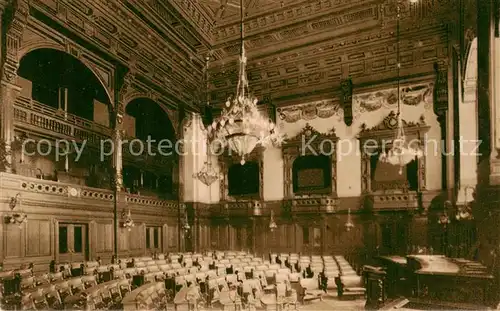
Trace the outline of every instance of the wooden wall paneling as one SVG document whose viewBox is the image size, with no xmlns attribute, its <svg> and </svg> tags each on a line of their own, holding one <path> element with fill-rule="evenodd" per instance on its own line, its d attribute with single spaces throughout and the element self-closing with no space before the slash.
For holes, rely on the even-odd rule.
<svg viewBox="0 0 500 311">
<path fill-rule="evenodd" d="M 99 256 L 102 259 L 107 258 L 111 258 L 113 253 L 114 237 L 113 230 L 114 230 L 113 226 L 113 222 L 108 221 L 106 222 L 97 222 L 91 221 L 91 230 L 93 233 L 94 239 L 93 239 L 95 247 L 91 247 L 95 253 L 95 257 Z M 119 228 L 119 230 L 123 228 Z"/>
<path fill-rule="evenodd" d="M 47 263 L 53 258 L 52 228 L 50 219 L 42 216 L 41 218 L 32 217 L 26 224 L 23 224 L 21 228 L 15 225 L 11 225 L 12 229 L 20 231 L 20 237 L 23 241 L 20 240 L 16 242 L 10 239 L 8 243 L 20 244 L 23 249 L 21 252 L 22 256 L 21 258 L 13 259 L 11 263 L 8 259 L 5 263 L 8 266 L 17 268 L 21 265 L 27 265 L 30 263 L 34 263 L 34 271 L 46 270 L 48 267 Z"/>
<path fill-rule="evenodd" d="M 6 251 L 5 256 L 5 260 L 15 259 L 19 259 L 25 256 L 24 251 L 24 247 L 25 243 L 23 238 L 25 229 L 25 224 L 20 229 L 18 226 L 9 224 L 9 225 L 4 226 L 4 248 Z"/>
<path fill-rule="evenodd" d="M 25 242 L 26 246 L 25 257 L 50 256 L 52 252 L 51 237 L 51 231 L 50 220 L 46 219 L 35 219 L 31 218 L 28 223 L 25 224 L 26 228 L 26 237 Z"/>
</svg>

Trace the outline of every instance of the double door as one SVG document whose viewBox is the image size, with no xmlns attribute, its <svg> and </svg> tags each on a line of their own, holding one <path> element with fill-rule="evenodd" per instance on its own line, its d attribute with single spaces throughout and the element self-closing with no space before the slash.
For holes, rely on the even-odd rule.
<svg viewBox="0 0 500 311">
<path fill-rule="evenodd" d="M 59 262 L 77 262 L 84 261 L 88 260 L 88 227 L 86 224 L 82 224 L 60 223 L 59 226 Z"/>
</svg>

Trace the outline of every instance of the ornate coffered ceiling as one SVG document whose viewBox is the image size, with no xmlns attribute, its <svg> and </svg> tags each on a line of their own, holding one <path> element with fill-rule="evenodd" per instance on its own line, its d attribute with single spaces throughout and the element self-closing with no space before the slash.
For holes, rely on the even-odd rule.
<svg viewBox="0 0 500 311">
<path fill-rule="evenodd" d="M 283 102 L 289 103 L 291 98 L 306 96 L 328 97 L 334 94 L 340 85 L 341 80 L 351 76 L 356 87 L 377 81 L 394 79 L 396 71 L 396 41 L 395 30 L 397 5 L 401 6 L 401 57 L 403 76 L 434 75 L 434 63 L 448 56 L 448 47 L 450 43 L 451 26 L 457 23 L 458 13 L 458 0 L 419 0 L 416 4 L 406 0 L 326 0 L 310 1 L 244 0 L 245 13 L 245 44 L 249 60 L 249 76 L 251 90 L 262 98 L 271 99 L 276 103 Z M 201 16 L 212 21 L 212 29 L 210 38 L 212 57 L 210 75 L 212 102 L 222 102 L 234 92 L 237 74 L 237 62 L 239 50 L 239 0 L 175 0 L 171 2 L 175 8 L 191 8 L 183 11 L 183 16 L 194 26 L 193 16 Z"/>
<path fill-rule="evenodd" d="M 401 57 L 403 76 L 433 75 L 434 62 L 447 57 L 451 34 L 450 25 L 456 25 L 458 1 L 470 2 L 476 0 L 420 0 L 416 5 L 407 0 L 243 0 L 245 12 L 245 40 L 249 61 L 248 67 L 251 90 L 261 98 L 269 99 L 278 104 L 290 104 L 295 100 L 301 103 L 301 98 L 322 100 L 337 94 L 341 80 L 352 77 L 355 89 L 361 86 L 394 79 L 396 70 L 395 35 L 396 6 L 399 2 L 402 6 Z M 126 66 L 182 102 L 194 103 L 202 85 L 204 58 L 210 51 L 210 86 L 212 102 L 222 102 L 234 92 L 237 75 L 237 61 L 239 50 L 239 0 L 109 0 L 105 1 L 85 0 L 31 0 L 33 7 L 98 46 Z"/>
</svg>

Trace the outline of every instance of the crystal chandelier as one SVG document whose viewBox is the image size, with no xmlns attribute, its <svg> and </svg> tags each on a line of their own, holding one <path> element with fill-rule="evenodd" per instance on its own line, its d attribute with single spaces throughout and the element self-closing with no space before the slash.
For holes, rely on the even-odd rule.
<svg viewBox="0 0 500 311">
<path fill-rule="evenodd" d="M 131 212 L 130 209 L 129 209 L 127 214 L 124 213 L 124 217 L 123 228 L 125 228 L 129 231 L 131 231 L 132 228 L 135 227 L 135 224 L 131 216 Z"/>
<path fill-rule="evenodd" d="M 401 68 L 400 57 L 400 7 L 398 4 L 397 9 L 397 110 L 398 108 L 397 117 L 397 126 L 395 139 L 393 140 L 391 149 L 386 153 L 384 149 L 379 157 L 380 161 L 396 166 L 399 166 L 399 174 L 401 175 L 404 167 L 414 159 L 422 157 L 424 152 L 419 148 L 414 148 L 408 144 L 404 131 L 404 126 L 401 114 L 401 103 L 400 80 L 400 70 Z"/>
<path fill-rule="evenodd" d="M 193 175 L 193 179 L 194 178 L 199 180 L 208 187 L 212 185 L 216 181 L 219 179 L 219 175 L 212 166 L 211 160 L 211 156 L 210 152 L 211 150 L 208 139 L 207 137 L 207 144 L 206 148 L 207 152 L 207 161 L 205 161 L 203 166 L 201 170 Z M 208 95 L 208 80 L 209 82 L 208 73 L 210 56 L 208 55 L 206 58 L 205 74 L 206 90 L 206 94 L 207 107 L 210 105 Z"/>
<path fill-rule="evenodd" d="M 277 230 L 277 225 L 274 218 L 274 212 L 272 209 L 271 212 L 269 227 L 270 231 L 273 232 L 276 228 Z"/>
<path fill-rule="evenodd" d="M 193 175 L 193 177 L 199 180 L 204 184 L 207 186 L 211 186 L 215 181 L 219 180 L 219 174 L 215 171 L 209 158 L 209 160 L 204 163 L 204 165 L 201 170 L 197 173 Z"/>
<path fill-rule="evenodd" d="M 20 205 L 20 193 L 18 193 L 13 197 L 12 197 L 9 203 L 9 206 L 12 213 L 9 215 L 5 216 L 8 223 L 15 224 L 19 226 L 21 228 L 23 224 L 27 223 L 28 219 L 27 218 L 27 214 L 20 212 L 14 211 L 14 210 L 19 202 Z"/>
<path fill-rule="evenodd" d="M 245 52 L 243 36 L 243 1 L 240 1 L 240 12 L 241 16 L 240 25 L 240 32 L 241 48 L 239 62 L 239 74 L 237 87 L 235 97 L 228 99 L 220 116 L 207 127 L 207 132 L 211 141 L 215 141 L 219 144 L 221 148 L 229 147 L 230 151 L 237 153 L 241 160 L 242 166 L 245 162 L 245 157 L 254 150 L 255 147 L 259 145 L 265 147 L 272 145 L 279 146 L 283 139 L 276 126 L 269 118 L 265 117 L 260 113 L 257 105 L 259 101 L 249 93 L 249 88 L 246 70 L 247 59 Z"/>
</svg>

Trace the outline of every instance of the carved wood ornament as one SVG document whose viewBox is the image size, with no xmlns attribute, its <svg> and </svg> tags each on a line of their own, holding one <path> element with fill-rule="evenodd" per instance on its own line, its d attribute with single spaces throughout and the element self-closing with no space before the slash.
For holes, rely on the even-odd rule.
<svg viewBox="0 0 500 311">
<path fill-rule="evenodd" d="M 29 14 L 29 4 L 27 0 L 14 0 L 12 4 L 10 15 L 10 20 L 7 21 L 6 44 L 6 55 L 3 67 L 2 78 L 4 80 L 11 83 L 17 78 L 17 71 L 19 64 L 19 56 L 18 54 L 21 43 L 24 30 L 26 27 Z"/>
<path fill-rule="evenodd" d="M 361 164 L 361 192 L 367 194 L 375 192 L 371 184 L 372 177 L 371 166 L 371 158 L 370 154 L 374 154 L 372 148 L 376 148 L 383 146 L 387 149 L 395 137 L 395 133 L 398 123 L 396 114 L 392 111 L 379 124 L 371 128 L 367 128 L 365 124 L 361 125 L 361 130 L 358 136 L 360 143 L 362 157 Z M 404 131 L 408 140 L 418 139 L 420 146 L 425 146 L 425 134 L 429 128 L 425 121 L 423 115 L 418 122 L 407 122 L 403 120 Z M 420 190 L 425 190 L 425 153 L 424 156 L 418 160 L 418 185 Z"/>
<path fill-rule="evenodd" d="M 353 88 L 352 78 L 348 78 L 348 79 L 341 81 L 342 98 L 342 102 L 344 113 L 344 121 L 347 126 L 351 126 L 352 125 L 353 117 L 352 100 Z"/>
<path fill-rule="evenodd" d="M 308 124 L 294 137 L 286 139 L 282 146 L 282 150 L 284 165 L 284 199 L 293 199 L 295 196 L 293 189 L 293 163 L 298 157 L 308 155 L 326 155 L 330 157 L 331 163 L 331 187 L 329 195 L 335 197 L 337 196 L 336 180 L 337 176 L 336 169 L 337 168 L 336 145 L 338 139 L 334 129 L 331 130 L 327 133 L 321 133 Z"/>
</svg>

